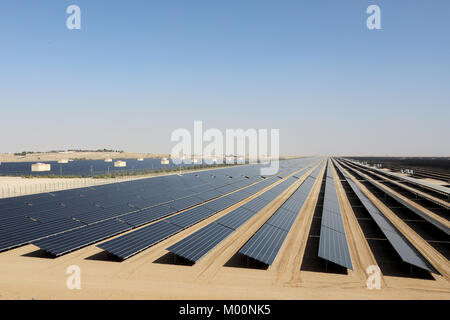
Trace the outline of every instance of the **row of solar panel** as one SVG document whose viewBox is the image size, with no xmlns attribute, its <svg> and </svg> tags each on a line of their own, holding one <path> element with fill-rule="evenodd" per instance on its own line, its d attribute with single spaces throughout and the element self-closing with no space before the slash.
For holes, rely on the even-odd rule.
<svg viewBox="0 0 450 320">
<path fill-rule="evenodd" d="M 251 165 L 253 166 L 237 167 L 204 171 L 196 173 L 188 173 L 181 176 L 177 175 L 173 175 L 148 179 L 144 179 L 130 182 L 126 182 L 94 187 L 96 188 L 83 188 L 75 190 L 69 190 L 57 192 L 52 195 L 50 194 L 35 195 L 6 199 L 0 200 L 0 211 L 7 208 L 9 209 L 18 206 L 26 206 L 29 202 L 35 206 L 53 200 L 65 200 L 79 197 L 80 194 L 87 195 L 95 193 L 98 197 L 103 194 L 106 195 L 112 192 L 118 191 L 123 192 L 127 190 L 134 194 L 139 189 L 157 186 L 161 194 L 167 191 L 171 191 L 175 187 L 179 187 L 179 189 L 183 189 L 200 184 L 208 182 L 213 178 L 219 180 L 224 180 L 234 176 L 238 177 L 245 173 L 253 176 L 258 174 L 259 165 Z"/>
<path fill-rule="evenodd" d="M 96 209 L 85 209 L 79 208 L 79 212 L 68 211 L 64 214 L 59 214 L 58 218 L 45 220 L 44 222 L 40 222 L 33 217 L 30 218 L 21 216 L 2 220 L 8 228 L 2 227 L 2 233 L 0 236 L 0 250 L 3 250 L 18 246 L 43 237 L 77 228 L 85 227 L 86 225 L 113 218 L 125 215 L 130 215 L 130 217 L 145 216 L 149 212 L 139 213 L 140 209 L 133 207 L 128 204 L 122 204 L 117 206 L 108 208 L 94 207 Z M 172 212 L 186 208 L 187 206 L 194 205 L 204 200 L 198 198 L 182 198 L 184 199 L 174 200 L 170 203 L 173 209 Z M 248 179 L 244 178 L 248 184 L 261 179 L 260 177 L 254 177 Z M 216 190 L 220 195 L 225 193 L 228 189 L 224 189 L 220 190 L 220 186 L 215 185 Z M 39 214 L 55 214 L 47 212 Z M 210 194 L 213 198 L 216 194 Z M 152 213 L 154 209 L 148 211 Z M 235 190 L 235 186 L 231 189 Z M 209 184 L 210 188 L 213 185 Z"/>
<path fill-rule="evenodd" d="M 179 227 L 185 228 L 237 202 L 250 195 L 249 189 L 256 191 L 255 187 L 260 189 L 272 183 L 269 178 L 256 185 L 232 194 L 228 197 L 223 197 L 209 202 L 205 205 L 196 207 L 167 219 L 167 221 Z M 112 236 L 122 232 L 119 228 L 116 232 L 113 228 L 110 232 L 107 228 L 102 229 L 104 232 L 98 232 L 97 241 L 92 238 L 89 226 L 85 228 L 34 242 L 34 244 L 47 251 L 57 256 Z M 184 198 L 175 205 L 163 205 L 130 214 L 120 216 L 120 221 L 124 222 L 133 227 L 139 226 L 167 216 L 191 206 L 211 199 L 222 195 L 227 192 L 235 191 L 237 188 L 229 186 L 225 188 L 223 187 L 216 189 L 217 193 L 207 191 L 208 196 L 202 197 L 197 196 L 196 199 Z M 162 234 L 154 228 L 162 227 L 166 230 L 174 231 L 179 229 L 170 228 L 164 224 L 156 223 L 152 226 L 146 227 L 157 235 Z M 133 234 L 137 232 L 146 232 L 138 230 L 128 235 L 122 237 L 133 238 Z M 121 242 L 121 237 L 111 240 L 115 242 Z M 86 229 L 86 237 L 83 236 L 83 229 Z M 247 179 L 246 184 L 250 183 L 251 179 Z M 61 247 L 59 243 L 65 243 Z M 75 237 L 70 234 L 74 233 Z M 129 230 L 124 228 L 124 231 Z"/>
<path fill-rule="evenodd" d="M 345 267 L 349 269 L 353 269 L 343 223 L 342 216 L 337 195 L 334 179 L 332 162 L 329 160 L 327 165 L 327 169 L 321 222 L 321 227 L 319 245 L 319 251 L 318 256 L 332 262 Z"/>
<path fill-rule="evenodd" d="M 195 232 L 182 240 L 167 248 L 167 250 L 191 261 L 196 262 L 232 233 L 239 228 L 282 193 L 298 179 L 290 177 L 240 207 L 235 209 L 203 228 Z M 309 168 L 304 168 L 302 172 Z"/>
<path fill-rule="evenodd" d="M 444 232 L 448 235 L 450 235 L 450 228 L 446 225 L 427 214 L 409 202 L 404 200 L 403 198 L 392 192 L 387 188 L 385 186 L 370 179 L 366 180 L 379 190 L 386 194 L 387 194 L 398 202 L 418 215 Z"/>
<path fill-rule="evenodd" d="M 90 229 L 96 229 L 98 222 L 75 231 L 69 232 L 33 242 L 33 244 L 57 256 L 61 255 L 79 248 L 83 246 L 83 244 L 87 245 L 91 244 Z M 178 211 L 181 211 L 188 207 L 193 206 L 208 200 L 201 200 L 198 198 L 195 203 L 191 201 L 193 200 L 185 201 L 183 206 L 176 206 L 180 209 L 177 209 L 167 205 L 162 205 L 127 214 L 114 217 L 126 223 L 131 228 L 143 225 L 170 215 Z M 224 197 L 212 201 L 210 206 L 219 207 L 227 206 L 233 201 Z M 105 228 L 103 233 L 98 233 L 98 241 L 110 237 L 119 233 L 113 229 L 109 230 Z M 67 239 L 74 239 L 71 234 L 72 233 L 77 235 L 77 240 L 69 241 L 68 245 L 60 247 L 58 243 L 63 242 Z M 107 220 L 99 223 L 107 225 L 109 220 Z M 87 238 L 83 237 L 84 232 L 86 232 Z"/>
<path fill-rule="evenodd" d="M 428 189 L 446 195 L 448 198 L 450 195 L 450 188 L 445 186 L 429 183 L 421 179 L 417 179 L 412 177 L 403 175 L 395 172 L 385 171 L 377 168 L 373 168 L 348 159 L 341 159 L 343 160 L 359 166 L 364 168 L 381 174 L 386 175 L 402 180 L 420 187 Z"/>
<path fill-rule="evenodd" d="M 257 260 L 266 264 L 271 265 L 275 259 L 282 245 L 307 198 L 319 173 L 323 166 L 318 166 L 302 183 L 296 190 L 280 207 L 238 252 L 242 254 Z"/>
<path fill-rule="evenodd" d="M 207 203 L 163 220 L 140 229 L 98 245 L 98 247 L 122 259 L 126 259 L 181 231 L 221 211 L 258 192 L 276 181 L 277 178 L 272 177 L 258 183 L 245 189 Z"/>
<path fill-rule="evenodd" d="M 400 256 L 402 260 L 406 262 L 421 268 L 436 273 L 436 271 L 420 253 L 383 214 L 353 181 L 347 172 L 342 168 L 340 164 L 335 162 L 338 169 L 343 175 L 353 191 L 377 225 L 386 237 L 389 242 Z"/>
</svg>

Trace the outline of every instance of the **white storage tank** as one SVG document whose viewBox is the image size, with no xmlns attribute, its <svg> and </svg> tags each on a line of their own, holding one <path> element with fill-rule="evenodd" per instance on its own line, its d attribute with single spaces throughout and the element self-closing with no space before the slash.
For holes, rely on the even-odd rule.
<svg viewBox="0 0 450 320">
<path fill-rule="evenodd" d="M 31 165 L 31 171 L 34 172 L 42 172 L 51 171 L 51 166 L 50 164 L 40 163 L 36 163 Z"/>
<path fill-rule="evenodd" d="M 121 160 L 117 161 L 114 163 L 114 167 L 126 167 L 126 162 L 124 161 L 119 161 Z"/>
</svg>

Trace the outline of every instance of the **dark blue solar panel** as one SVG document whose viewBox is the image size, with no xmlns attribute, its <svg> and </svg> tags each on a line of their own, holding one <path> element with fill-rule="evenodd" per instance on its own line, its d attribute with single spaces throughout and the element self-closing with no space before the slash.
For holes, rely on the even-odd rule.
<svg viewBox="0 0 450 320">
<path fill-rule="evenodd" d="M 216 190 L 211 190 L 203 193 L 197 194 L 196 195 L 196 196 L 204 201 L 210 200 L 216 198 L 223 195 L 222 194 L 222 193 Z"/>
<path fill-rule="evenodd" d="M 211 201 L 205 204 L 207 207 L 212 209 L 217 212 L 221 211 L 227 208 L 236 203 L 235 200 L 232 199 L 227 196 L 226 196 Z"/>
<path fill-rule="evenodd" d="M 255 212 L 259 212 L 262 209 L 269 204 L 270 201 L 265 200 L 259 197 L 257 197 L 243 205 L 243 207 L 251 210 Z"/>
<path fill-rule="evenodd" d="M 167 250 L 173 253 L 195 262 L 197 261 L 213 248 L 230 234 L 234 231 L 234 230 L 216 223 L 212 223 L 203 228 L 171 246 Z"/>
<path fill-rule="evenodd" d="M 436 272 L 435 270 L 408 240 L 403 237 L 403 236 L 366 196 L 364 194 L 361 190 L 343 170 L 338 164 L 338 171 L 339 169 L 358 198 L 384 234 L 393 247 L 404 261 L 411 264 L 432 272 Z"/>
<path fill-rule="evenodd" d="M 277 211 L 266 223 L 286 231 L 288 232 L 289 231 L 297 216 L 297 213 L 292 213 L 292 212 L 281 207 Z"/>
<path fill-rule="evenodd" d="M 126 204 L 122 204 L 117 206 L 103 209 L 99 209 L 95 211 L 79 214 L 72 215 L 75 218 L 83 222 L 84 223 L 89 224 L 107 219 L 109 219 L 123 215 L 132 212 L 137 211 L 137 209 L 133 208 Z"/>
<path fill-rule="evenodd" d="M 190 197 L 184 198 L 176 200 L 167 204 L 170 206 L 178 211 L 188 208 L 203 202 L 203 200 L 196 196 L 192 196 Z"/>
<path fill-rule="evenodd" d="M 256 213 L 252 211 L 243 207 L 239 207 L 222 217 L 215 221 L 217 223 L 235 230 L 238 228 L 254 215 Z"/>
<path fill-rule="evenodd" d="M 265 224 L 259 229 L 258 233 L 247 242 L 242 248 L 239 252 L 245 255 L 253 258 L 266 264 L 271 265 L 275 258 L 284 240 L 287 235 L 287 232 L 271 225 Z"/>
<path fill-rule="evenodd" d="M 136 227 L 156 220 L 167 216 L 176 212 L 176 210 L 165 205 L 160 206 L 152 207 L 148 209 L 144 209 L 144 210 L 120 216 L 120 219 Z"/>
<path fill-rule="evenodd" d="M 165 220 L 181 227 L 186 228 L 198 222 L 203 220 L 217 212 L 213 210 L 204 205 L 198 206 L 176 215 Z"/>
<path fill-rule="evenodd" d="M 150 225 L 103 243 L 99 244 L 98 247 L 122 259 L 126 259 L 159 242 L 184 229 L 180 227 L 162 220 Z"/>
<path fill-rule="evenodd" d="M 131 226 L 115 219 L 112 219 L 70 231 L 33 242 L 33 244 L 46 251 L 56 256 L 59 256 L 94 243 L 131 229 Z"/>
<path fill-rule="evenodd" d="M 319 246 L 319 257 L 326 259 L 349 269 L 353 269 L 343 223 L 333 176 L 332 165 L 331 161 L 328 161 L 324 198 Z"/>
<path fill-rule="evenodd" d="M 69 218 L 64 218 L 59 220 L 48 223 L 40 223 L 36 225 L 28 226 L 24 228 L 11 230 L 0 234 L 0 251 L 16 247 L 22 245 L 30 243 L 32 241 L 55 234 L 84 226 L 84 224 Z"/>
</svg>

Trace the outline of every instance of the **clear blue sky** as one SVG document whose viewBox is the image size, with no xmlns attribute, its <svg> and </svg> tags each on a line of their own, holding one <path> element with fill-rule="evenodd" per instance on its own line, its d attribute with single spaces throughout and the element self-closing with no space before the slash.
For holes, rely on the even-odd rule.
<svg viewBox="0 0 450 320">
<path fill-rule="evenodd" d="M 1 0 L 0 5 L 0 152 L 78 148 L 110 148 L 147 152 L 170 152 L 170 133 L 177 128 L 192 128 L 194 120 L 203 120 L 206 127 L 229 128 L 280 128 L 282 154 L 450 155 L 450 1 L 378 0 L 306 1 L 228 0 L 113 1 L 49 0 L 41 1 Z M 66 8 L 71 4 L 80 5 L 82 14 L 82 30 L 66 29 Z M 382 30 L 368 30 L 366 9 L 372 3 L 381 7 Z"/>
</svg>

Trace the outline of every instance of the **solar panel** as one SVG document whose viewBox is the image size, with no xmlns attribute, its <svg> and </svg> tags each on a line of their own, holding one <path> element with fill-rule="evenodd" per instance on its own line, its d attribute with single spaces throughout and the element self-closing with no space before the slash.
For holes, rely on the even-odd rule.
<svg viewBox="0 0 450 320">
<path fill-rule="evenodd" d="M 259 197 L 257 197 L 244 204 L 243 207 L 251 210 L 255 212 L 258 212 L 270 203 L 270 201 L 265 200 Z"/>
<path fill-rule="evenodd" d="M 113 219 L 91 225 L 70 231 L 64 233 L 39 240 L 32 243 L 33 244 L 55 256 L 59 256 L 94 243 L 131 229 L 131 226 L 117 220 Z"/>
<path fill-rule="evenodd" d="M 345 231 L 343 223 L 333 176 L 332 165 L 331 161 L 328 160 L 323 207 L 319 246 L 319 257 L 343 266 L 349 269 L 353 269 L 348 246 L 345 235 Z"/>
<path fill-rule="evenodd" d="M 272 264 L 284 241 L 288 233 L 300 211 L 306 199 L 312 188 L 315 178 L 310 180 L 306 179 L 282 205 L 272 216 L 238 252 L 240 253 L 264 263 L 270 265 Z M 313 173 L 320 171 L 321 167 L 320 166 L 314 170 Z"/>
<path fill-rule="evenodd" d="M 217 212 L 221 211 L 229 207 L 234 204 L 235 204 L 235 201 L 227 196 L 226 196 L 211 201 L 206 204 L 207 207 L 212 209 Z"/>
<path fill-rule="evenodd" d="M 239 207 L 222 217 L 215 221 L 217 223 L 235 230 L 238 228 L 254 215 L 256 213 L 252 211 L 243 207 Z"/>
<path fill-rule="evenodd" d="M 239 252 L 245 255 L 267 264 L 270 265 L 272 264 L 284 240 L 287 235 L 287 232 L 274 226 L 268 224 L 264 224 L 254 236 L 243 246 Z"/>
<path fill-rule="evenodd" d="M 398 202 L 418 215 L 422 218 L 435 226 L 440 229 L 448 235 L 450 234 L 450 228 L 449 228 L 444 224 L 439 221 L 436 220 L 427 214 L 421 211 L 420 209 L 406 201 L 401 198 L 395 194 L 391 192 L 382 185 L 379 184 L 371 180 L 367 179 L 367 183 L 368 182 L 381 191 L 387 194 Z"/>
<path fill-rule="evenodd" d="M 283 230 L 288 231 L 290 230 L 290 228 L 295 220 L 297 216 L 297 213 L 292 213 L 291 211 L 287 210 L 283 207 L 280 207 L 276 212 L 266 223 Z"/>
<path fill-rule="evenodd" d="M 55 234 L 67 231 L 84 226 L 84 224 L 69 218 L 63 218 L 49 223 L 41 223 L 23 228 L 16 229 L 7 231 L 0 234 L 0 251 L 13 248 L 21 245 L 30 243 L 32 241 Z"/>
<path fill-rule="evenodd" d="M 249 197 L 253 193 L 247 192 L 247 189 L 243 190 L 241 190 L 228 195 L 228 197 L 238 202 Z"/>
<path fill-rule="evenodd" d="M 178 211 L 188 208 L 203 202 L 203 200 L 198 197 L 194 196 L 190 196 L 192 197 L 181 198 L 183 199 L 174 200 L 174 201 L 169 203 L 168 205 Z"/>
<path fill-rule="evenodd" d="M 137 211 L 135 208 L 133 208 L 126 204 L 122 204 L 114 207 L 106 208 L 107 209 L 102 208 L 95 211 L 78 214 L 73 215 L 74 218 L 83 222 L 84 223 L 89 224 L 116 217 L 132 212 Z"/>
<path fill-rule="evenodd" d="M 202 258 L 207 253 L 230 234 L 241 226 L 251 218 L 255 214 L 267 205 L 270 201 L 265 200 L 260 197 L 257 197 L 238 208 L 232 211 L 220 218 L 173 245 L 166 250 L 195 262 Z M 281 187 L 275 187 L 269 190 L 276 188 L 275 194 L 279 194 L 282 192 L 294 182 L 298 179 L 290 179 L 287 183 L 285 182 L 280 183 Z M 276 227 L 270 226 L 272 228 Z M 264 192 L 268 193 L 269 191 Z"/>
<path fill-rule="evenodd" d="M 132 232 L 125 235 L 100 244 L 99 243 L 98 247 L 122 259 L 126 259 L 159 242 L 182 230 L 182 228 L 163 220 L 155 223 Z"/>
<path fill-rule="evenodd" d="M 174 216 L 165 220 L 171 223 L 179 226 L 183 228 L 186 228 L 198 222 L 203 220 L 217 212 L 213 210 L 204 205 L 198 206 L 193 208 Z"/>
<path fill-rule="evenodd" d="M 426 270 L 437 273 L 437 272 L 417 250 L 392 224 L 370 200 L 353 181 L 349 175 L 343 171 L 341 167 L 337 165 L 338 169 L 342 173 L 352 189 L 365 208 L 401 258 L 404 261 L 411 264 Z"/>
<path fill-rule="evenodd" d="M 194 262 L 198 261 L 202 257 L 235 230 L 216 223 L 212 223 L 187 237 L 166 249 L 171 252 L 187 259 Z"/>
<path fill-rule="evenodd" d="M 159 205 L 161 206 L 152 207 L 148 209 L 145 209 L 141 211 L 120 216 L 120 219 L 126 222 L 131 225 L 136 227 L 156 220 L 167 216 L 176 212 L 176 210 L 165 205 Z"/>
<path fill-rule="evenodd" d="M 339 232 L 322 225 L 321 230 L 319 244 L 319 256 L 325 259 L 345 267 L 352 270 L 352 265 L 349 252 L 345 235 L 345 233 Z"/>
<path fill-rule="evenodd" d="M 197 194 L 196 195 L 196 196 L 204 201 L 207 201 L 216 198 L 223 195 L 222 194 L 222 193 L 216 190 L 211 190 L 203 193 Z"/>
</svg>

